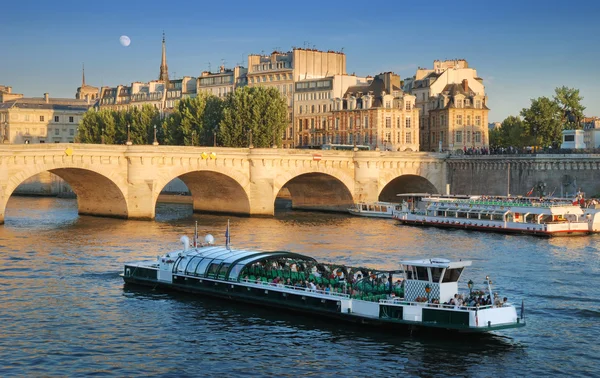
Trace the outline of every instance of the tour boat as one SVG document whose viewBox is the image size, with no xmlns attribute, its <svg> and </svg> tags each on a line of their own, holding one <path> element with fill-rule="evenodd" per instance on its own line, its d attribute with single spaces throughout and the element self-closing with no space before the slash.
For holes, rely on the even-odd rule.
<svg viewBox="0 0 600 378">
<path fill-rule="evenodd" d="M 398 204 L 387 202 L 374 202 L 370 203 L 366 202 L 359 202 L 347 210 L 354 215 L 367 217 L 388 218 L 392 218 L 394 209 Z"/>
<path fill-rule="evenodd" d="M 416 194 L 397 194 L 402 198 L 401 203 L 394 211 L 393 218 L 399 220 L 402 224 L 425 226 L 430 226 L 510 233 L 528 234 L 543 236 L 565 236 L 584 235 L 600 232 L 600 212 L 594 208 L 585 208 L 580 205 L 585 203 L 581 194 L 574 199 L 490 196 L 463 196 Z"/>
<path fill-rule="evenodd" d="M 286 251 L 267 251 L 235 249 L 229 245 L 215 246 L 213 237 L 207 234 L 205 245 L 190 246 L 188 236 L 182 236 L 183 249 L 163 254 L 153 261 L 126 263 L 122 275 L 126 284 L 134 284 L 186 292 L 281 309 L 349 322 L 414 331 L 425 330 L 480 333 L 525 326 L 522 304 L 519 316 L 515 306 L 500 298 L 492 289 L 491 280 L 486 277 L 482 290 L 473 290 L 473 282 L 469 281 L 469 290 L 459 294 L 459 283 L 465 268 L 471 265 L 471 261 L 453 261 L 438 258 L 400 262 L 397 270 L 380 270 L 317 262 L 313 257 Z"/>
</svg>

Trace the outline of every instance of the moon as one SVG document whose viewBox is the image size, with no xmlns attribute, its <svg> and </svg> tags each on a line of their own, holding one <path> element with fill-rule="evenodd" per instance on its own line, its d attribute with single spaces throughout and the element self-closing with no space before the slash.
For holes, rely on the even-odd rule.
<svg viewBox="0 0 600 378">
<path fill-rule="evenodd" d="M 126 47 L 130 45 L 131 41 L 129 37 L 125 35 L 123 35 L 119 38 L 120 44 L 125 47 Z"/>
</svg>

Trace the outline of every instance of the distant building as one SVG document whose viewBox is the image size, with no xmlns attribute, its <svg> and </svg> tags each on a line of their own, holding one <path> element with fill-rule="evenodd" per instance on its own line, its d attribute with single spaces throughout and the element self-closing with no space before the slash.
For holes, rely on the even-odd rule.
<svg viewBox="0 0 600 378">
<path fill-rule="evenodd" d="M 294 94 L 294 115 L 295 145 L 300 147 L 309 146 L 319 146 L 328 142 L 332 135 L 333 126 L 332 119 L 335 100 L 343 98 L 348 88 L 352 86 L 361 85 L 368 85 L 373 78 L 363 78 L 352 75 L 336 75 L 323 78 L 301 80 L 295 83 Z"/>
<path fill-rule="evenodd" d="M 322 51 L 311 49 L 295 48 L 291 51 L 285 52 L 274 51 L 269 55 L 252 54 L 248 56 L 248 70 L 247 77 L 249 86 L 267 86 L 277 88 L 288 103 L 288 126 L 284 132 L 282 144 L 284 148 L 292 148 L 295 144 L 294 130 L 293 126 L 294 116 L 293 112 L 294 102 L 294 83 L 298 81 L 342 75 L 346 75 L 346 55 L 340 52 L 328 51 Z"/>
<path fill-rule="evenodd" d="M 349 87 L 343 97 L 333 99 L 333 108 L 330 123 L 331 127 L 325 132 L 326 142 L 336 144 L 349 144 L 366 145 L 373 149 L 378 148 L 395 151 L 419 151 L 419 109 L 415 107 L 416 97 L 401 90 L 399 76 L 388 72 L 377 76 L 368 83 Z"/>
<path fill-rule="evenodd" d="M 161 62 L 158 80 L 147 82 L 133 82 L 130 86 L 120 85 L 116 87 L 101 87 L 100 94 L 96 106 L 101 109 L 125 110 L 131 107 L 141 108 L 142 106 L 147 104 L 153 106 L 163 114 L 172 110 L 177 102 L 182 99 L 188 97 L 195 97 L 197 92 L 197 82 L 196 78 L 186 76 L 181 79 L 173 80 L 169 79 L 168 68 L 166 61 L 166 44 L 164 35 L 163 33 Z"/>
<path fill-rule="evenodd" d="M 600 118 L 598 117 L 586 117 L 581 121 L 581 125 L 584 130 L 593 129 L 600 129 Z"/>
<path fill-rule="evenodd" d="M 427 133 L 429 140 L 428 149 L 432 151 L 441 149 L 450 151 L 483 148 L 489 146 L 488 116 L 489 110 L 485 104 L 485 97 L 478 94 L 470 88 L 468 80 L 464 79 L 461 84 L 448 84 L 435 96 L 431 96 L 427 108 L 429 113 L 427 119 L 428 124 Z"/>
<path fill-rule="evenodd" d="M 21 97 L 0 103 L 0 123 L 1 129 L 0 140 L 4 143 L 20 144 L 25 143 L 59 143 L 74 142 L 77 134 L 77 126 L 83 115 L 91 106 L 88 100 L 54 98 L 50 98 L 49 94 L 45 93 L 43 98 L 29 98 Z"/>
<path fill-rule="evenodd" d="M 23 96 L 23 94 L 19 94 L 15 93 L 12 92 L 12 87 L 8 86 L 0 85 L 0 103 L 20 98 L 24 97 Z"/>
<path fill-rule="evenodd" d="M 443 132 L 439 123 L 441 119 L 437 118 L 435 125 L 430 115 L 430 111 L 439 108 L 441 94 L 449 89 L 448 85 L 457 84 L 462 85 L 466 79 L 469 89 L 468 100 L 473 102 L 468 108 L 475 109 L 484 109 L 488 110 L 483 79 L 477 76 L 476 70 L 469 67 L 468 62 L 463 59 L 441 61 L 437 60 L 433 61 L 433 69 L 418 68 L 414 77 L 405 80 L 403 90 L 416 96 L 416 105 L 420 110 L 420 140 L 421 150 L 426 151 L 439 150 L 439 140 L 445 146 L 464 143 L 443 139 L 449 135 Z M 461 126 L 478 126 L 478 131 L 481 135 L 482 145 L 487 145 L 489 138 L 487 127 L 482 129 L 482 125 L 487 125 L 487 111 L 484 118 L 484 114 L 471 114 L 471 124 L 466 125 L 463 120 Z M 444 127 L 455 129 L 455 119 L 445 119 L 449 124 Z M 478 115 L 481 122 L 479 126 L 473 123 Z"/>
<path fill-rule="evenodd" d="M 237 66 L 232 69 L 229 69 L 222 65 L 219 70 L 220 71 L 215 73 L 207 71 L 204 71 L 197 80 L 197 93 L 204 92 L 210 93 L 221 98 L 225 97 L 228 93 L 233 92 L 236 88 L 246 86 L 247 84 L 247 68 L 241 66 Z"/>
<path fill-rule="evenodd" d="M 96 101 L 99 97 L 100 93 L 98 87 L 91 86 L 86 84 L 85 79 L 85 70 L 82 66 L 82 83 L 81 87 L 77 88 L 77 91 L 75 97 L 77 99 L 89 101 Z"/>
</svg>

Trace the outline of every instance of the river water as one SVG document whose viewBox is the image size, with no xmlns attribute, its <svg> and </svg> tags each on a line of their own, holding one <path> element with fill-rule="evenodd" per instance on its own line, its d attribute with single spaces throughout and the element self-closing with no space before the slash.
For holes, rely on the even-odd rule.
<svg viewBox="0 0 600 378">
<path fill-rule="evenodd" d="M 159 205 L 155 222 L 130 221 L 77 216 L 76 200 L 12 197 L 9 202 L 4 226 L 0 228 L 0 376 L 178 376 L 312 376 L 316 377 L 393 376 L 473 376 L 477 377 L 565 375 L 574 376 L 598 376 L 600 363 L 600 305 L 600 269 L 599 236 L 549 239 L 400 226 L 391 220 L 357 218 L 341 214 L 282 212 L 271 218 L 244 218 L 194 214 L 186 205 Z M 232 245 L 245 248 L 282 249 L 308 254 L 320 260 L 394 269 L 403 258 L 436 257 L 474 260 L 462 279 L 482 283 L 488 273 L 500 295 L 518 304 L 525 298 L 527 328 L 501 331 L 494 336 L 464 342 L 457 336 L 442 339 L 403 336 L 267 309 L 186 295 L 126 287 L 119 276 L 124 262 L 151 259 L 161 252 L 180 248 L 179 236 L 192 233 L 195 219 L 202 234 L 210 233 L 223 243 L 226 220 L 231 219 Z"/>
</svg>

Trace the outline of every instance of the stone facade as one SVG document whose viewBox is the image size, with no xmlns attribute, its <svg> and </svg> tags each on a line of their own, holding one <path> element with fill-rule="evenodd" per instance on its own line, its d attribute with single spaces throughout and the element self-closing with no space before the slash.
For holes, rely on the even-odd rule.
<svg viewBox="0 0 600 378">
<path fill-rule="evenodd" d="M 18 144 L 43 143 L 57 143 L 74 142 L 77 134 L 77 126 L 83 115 L 91 106 L 90 100 L 84 100 L 52 98 L 46 93 L 43 98 L 20 98 L 0 103 L 0 124 L 2 128 L 1 140 L 5 143 Z"/>
<path fill-rule="evenodd" d="M 333 112 L 329 123 L 330 127 L 324 133 L 328 143 L 365 145 L 373 149 L 379 148 L 392 151 L 419 151 L 419 111 L 415 106 L 415 96 L 404 93 L 400 88 L 400 79 L 398 75 L 389 72 L 378 75 L 366 85 L 350 86 L 342 98 L 333 99 Z"/>
<path fill-rule="evenodd" d="M 139 219 L 154 219 L 155 205 L 161 190 L 175 178 L 181 179 L 191 191 L 194 211 L 204 211 L 258 215 L 273 215 L 275 199 L 280 192 L 289 193 L 296 208 L 344 211 L 348 206 L 357 201 L 376 201 L 389 187 L 394 196 L 403 188 L 395 186 L 399 178 L 413 184 L 409 189 L 434 192 L 444 187 L 446 174 L 443 154 L 398 153 L 371 151 L 319 151 L 318 160 L 312 151 L 293 149 L 249 149 L 167 146 L 145 146 L 69 144 L 29 145 L 25 146 L 0 145 L 0 223 L 3 222 L 6 203 L 17 187 L 29 178 L 42 172 L 51 171 L 66 181 L 77 195 L 79 214 Z"/>
<path fill-rule="evenodd" d="M 481 97 L 484 104 L 488 103 L 482 78 L 478 77 L 475 69 L 469 67 L 468 62 L 463 59 L 441 61 L 437 60 L 433 62 L 433 69 L 419 68 L 414 77 L 406 80 L 403 89 L 416 96 L 416 105 L 420 110 L 420 132 L 421 150 L 426 151 L 438 150 L 440 137 L 439 130 L 439 125 L 436 130 L 436 139 L 432 135 L 432 129 L 433 125 L 429 115 L 430 110 L 438 106 L 439 97 L 449 84 L 462 84 L 464 80 L 467 80 L 470 90 L 477 96 Z M 449 146 L 452 142 L 446 142 L 444 145 Z M 483 124 L 487 125 L 487 116 L 486 120 Z M 487 129 L 485 133 L 487 137 Z"/>
<path fill-rule="evenodd" d="M 429 142 L 428 146 L 432 151 L 436 150 L 449 151 L 475 149 L 481 149 L 489 145 L 488 114 L 489 110 L 486 105 L 486 97 L 476 94 L 470 87 L 466 79 L 460 84 L 449 84 L 445 86 L 442 92 L 435 96 L 430 97 L 430 101 L 427 107 L 429 112 L 426 122 L 428 122 L 428 130 Z"/>
<path fill-rule="evenodd" d="M 268 86 L 277 88 L 288 103 L 288 119 L 289 123 L 283 135 L 283 148 L 293 148 L 296 140 L 294 133 L 294 83 L 298 81 L 319 78 L 323 78 L 338 75 L 346 75 L 346 57 L 344 53 L 330 51 L 326 52 L 312 49 L 295 48 L 291 51 L 285 52 L 273 51 L 269 56 L 252 54 L 248 56 L 248 70 L 247 77 L 249 86 Z"/>
<path fill-rule="evenodd" d="M 197 93 L 206 92 L 216 96 L 220 98 L 224 98 L 229 93 L 233 92 L 236 88 L 246 86 L 247 84 L 247 69 L 241 66 L 237 66 L 232 69 L 228 69 L 221 65 L 219 72 L 215 73 L 204 71 L 197 80 Z"/>
</svg>

